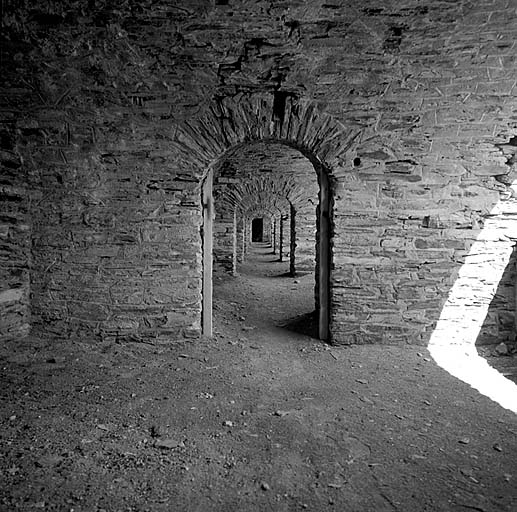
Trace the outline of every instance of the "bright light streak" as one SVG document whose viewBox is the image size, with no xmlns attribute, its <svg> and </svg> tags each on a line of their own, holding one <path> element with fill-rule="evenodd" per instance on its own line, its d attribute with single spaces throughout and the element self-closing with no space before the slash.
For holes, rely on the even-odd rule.
<svg viewBox="0 0 517 512">
<path fill-rule="evenodd" d="M 468 384 L 484 395 L 517 414 L 517 385 L 489 366 L 486 360 L 478 355 L 475 343 L 486 317 L 491 302 L 512 254 L 517 236 L 517 202 L 512 199 L 505 201 L 499 201 L 489 215 L 482 230 L 471 248 L 451 290 L 429 342 L 428 348 L 435 362 L 450 374 Z"/>
</svg>

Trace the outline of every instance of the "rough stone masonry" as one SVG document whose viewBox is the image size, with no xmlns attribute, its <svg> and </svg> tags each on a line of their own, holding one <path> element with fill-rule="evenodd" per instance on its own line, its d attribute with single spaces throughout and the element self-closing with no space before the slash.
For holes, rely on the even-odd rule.
<svg viewBox="0 0 517 512">
<path fill-rule="evenodd" d="M 13 338 L 38 328 L 64 336 L 75 333 L 99 337 L 149 336 L 166 340 L 201 335 L 202 273 L 202 183 L 209 169 L 219 168 L 254 144 L 272 145 L 285 156 L 294 151 L 330 180 L 331 208 L 329 299 L 330 342 L 335 343 L 426 343 L 460 267 L 496 202 L 516 202 L 511 188 L 517 167 L 517 5 L 515 0 L 313 0 L 309 1 L 193 0 L 7 0 L 3 2 L 0 102 L 1 167 L 0 252 L 0 336 Z M 515 333 L 514 258 L 492 297 L 476 297 L 476 282 L 471 289 L 473 307 L 491 301 L 479 342 L 513 341 Z M 497 259 L 497 244 L 515 243 L 504 233 L 487 257 Z M 276 196 L 284 188 L 277 173 Z M 508 207 L 505 222 L 516 220 Z"/>
</svg>

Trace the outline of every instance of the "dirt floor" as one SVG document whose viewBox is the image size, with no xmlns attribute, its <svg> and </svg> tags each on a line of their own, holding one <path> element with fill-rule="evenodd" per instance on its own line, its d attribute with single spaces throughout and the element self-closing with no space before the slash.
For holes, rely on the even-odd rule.
<svg viewBox="0 0 517 512">
<path fill-rule="evenodd" d="M 275 263 L 269 249 L 257 244 L 255 257 L 241 269 L 239 277 L 218 281 L 215 288 L 215 338 L 172 344 L 59 342 L 41 337 L 3 344 L 0 351 L 1 387 L 0 510 L 131 511 L 408 511 L 517 511 L 517 417 L 438 368 L 424 347 L 359 346 L 333 349 L 296 330 L 314 328 L 309 313 L 313 308 L 313 276 L 287 277 L 288 263 Z M 512 374 L 516 360 L 506 357 L 507 373 Z"/>
</svg>

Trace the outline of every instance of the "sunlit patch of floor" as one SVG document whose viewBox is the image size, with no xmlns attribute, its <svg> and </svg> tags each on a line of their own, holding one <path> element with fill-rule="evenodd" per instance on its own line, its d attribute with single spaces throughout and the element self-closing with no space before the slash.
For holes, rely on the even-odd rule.
<svg viewBox="0 0 517 512">
<path fill-rule="evenodd" d="M 512 254 L 517 236 L 517 202 L 513 199 L 498 202 L 491 212 L 483 228 L 470 250 L 465 262 L 460 269 L 430 340 L 428 348 L 435 362 L 452 375 L 470 385 L 484 395 L 517 414 L 517 385 L 490 366 L 485 359 L 479 356 L 475 344 L 492 300 Z"/>
</svg>

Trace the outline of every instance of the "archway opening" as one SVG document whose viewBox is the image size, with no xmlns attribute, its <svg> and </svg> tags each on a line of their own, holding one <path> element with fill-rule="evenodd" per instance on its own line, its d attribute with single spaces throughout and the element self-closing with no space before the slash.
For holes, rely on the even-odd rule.
<svg viewBox="0 0 517 512">
<path fill-rule="evenodd" d="M 251 232 L 252 230 L 252 242 L 263 242 L 264 235 L 263 231 L 264 227 L 264 219 L 262 218 L 254 218 L 252 221 Z"/>
<path fill-rule="evenodd" d="M 250 276 L 254 273 L 271 280 L 262 288 L 255 284 L 255 296 L 261 288 L 262 296 L 255 297 L 261 308 L 272 303 L 276 314 L 282 309 L 275 306 L 275 293 L 280 293 L 276 277 L 290 278 L 291 291 L 283 291 L 282 305 L 292 307 L 296 297 L 312 297 L 309 312 L 291 307 L 291 315 L 285 306 L 284 319 L 275 317 L 276 324 L 289 327 L 289 321 L 301 316 L 312 317 L 313 336 L 325 340 L 329 340 L 329 289 L 331 218 L 331 197 L 327 173 L 316 159 L 310 160 L 296 148 L 279 141 L 266 140 L 240 145 L 224 154 L 212 167 L 206 177 L 203 188 L 203 334 L 212 336 L 213 295 L 215 282 L 215 301 L 223 284 Z"/>
</svg>

